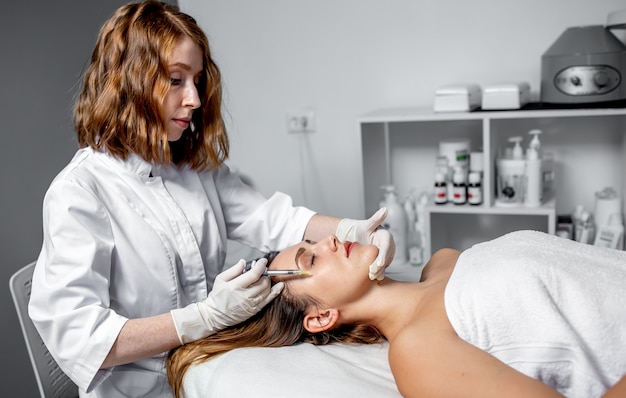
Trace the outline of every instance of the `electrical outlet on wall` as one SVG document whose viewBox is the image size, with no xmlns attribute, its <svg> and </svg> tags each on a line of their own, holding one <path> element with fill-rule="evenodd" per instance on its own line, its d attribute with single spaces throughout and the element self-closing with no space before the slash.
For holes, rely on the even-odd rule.
<svg viewBox="0 0 626 398">
<path fill-rule="evenodd" d="M 287 112 L 286 117 L 287 127 L 288 133 L 310 133 L 315 131 L 315 116 L 314 111 L 310 110 L 303 110 L 301 111 L 295 111 Z"/>
</svg>

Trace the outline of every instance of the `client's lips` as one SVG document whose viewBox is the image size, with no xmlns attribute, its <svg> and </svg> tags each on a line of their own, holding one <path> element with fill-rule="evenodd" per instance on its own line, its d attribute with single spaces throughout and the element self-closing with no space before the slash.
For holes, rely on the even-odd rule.
<svg viewBox="0 0 626 398">
<path fill-rule="evenodd" d="M 355 242 L 344 242 L 344 247 L 346 251 L 346 256 L 349 257 L 351 251 L 357 243 Z"/>
</svg>

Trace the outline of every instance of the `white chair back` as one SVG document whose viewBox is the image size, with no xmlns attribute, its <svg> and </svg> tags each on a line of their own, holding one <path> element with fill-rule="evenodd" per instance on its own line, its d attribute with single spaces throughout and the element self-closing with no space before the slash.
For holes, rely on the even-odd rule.
<svg viewBox="0 0 626 398">
<path fill-rule="evenodd" d="M 18 270 L 10 279 L 10 289 L 16 309 L 31 363 L 33 368 L 40 393 L 42 398 L 74 398 L 78 397 L 78 388 L 62 371 L 47 349 L 28 314 L 28 303 L 30 298 L 32 275 L 36 264 L 33 262 Z"/>
</svg>

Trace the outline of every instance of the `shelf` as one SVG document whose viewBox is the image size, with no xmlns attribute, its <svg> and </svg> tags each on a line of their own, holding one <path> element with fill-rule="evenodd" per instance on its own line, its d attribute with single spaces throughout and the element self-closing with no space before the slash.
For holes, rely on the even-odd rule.
<svg viewBox="0 0 626 398">
<path fill-rule="evenodd" d="M 623 172 L 626 168 L 626 108 L 526 109 L 521 110 L 436 113 L 430 108 L 407 107 L 382 109 L 362 115 L 357 119 L 361 144 L 365 217 L 377 210 L 381 196 L 380 186 L 395 185 L 401 201 L 412 191 L 417 194 L 433 192 L 436 159 L 441 141 L 462 139 L 470 141 L 470 150 L 483 152 L 483 204 L 477 206 L 429 203 L 426 208 L 426 256 L 441 247 L 454 247 L 462 250 L 476 243 L 517 229 L 535 229 L 551 233 L 555 231 L 557 214 L 569 214 L 580 204 L 593 212 L 595 201 L 594 193 L 611 186 L 625 197 L 626 179 Z M 551 199 L 539 208 L 498 206 L 496 202 L 497 193 L 495 188 L 497 179 L 496 161 L 513 136 L 524 136 L 524 148 L 528 142 L 528 130 L 541 129 L 542 150 L 553 155 L 554 178 Z"/>
<path fill-rule="evenodd" d="M 408 107 L 404 108 L 390 108 L 382 109 L 367 113 L 358 118 L 359 123 L 413 122 L 426 121 L 478 120 L 487 119 L 549 118 L 585 117 L 594 116 L 626 115 L 626 108 L 605 108 L 583 109 L 553 109 L 531 110 L 491 111 L 467 112 L 443 112 L 435 113 L 432 108 L 418 107 L 413 108 Z"/>
<path fill-rule="evenodd" d="M 433 204 L 426 205 L 426 211 L 433 213 L 462 214 L 491 214 L 496 215 L 500 214 L 521 215 L 547 215 L 554 214 L 555 210 L 555 200 L 551 200 L 539 207 L 513 206 L 497 206 L 499 205 L 488 206 L 484 204 L 478 205 L 468 205 L 470 204 L 457 205 L 450 203 L 441 205 Z"/>
</svg>

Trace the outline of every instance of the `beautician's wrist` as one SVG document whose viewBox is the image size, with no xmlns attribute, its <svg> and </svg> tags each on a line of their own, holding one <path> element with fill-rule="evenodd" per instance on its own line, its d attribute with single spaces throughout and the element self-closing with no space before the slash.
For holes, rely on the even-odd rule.
<svg viewBox="0 0 626 398">
<path fill-rule="evenodd" d="M 203 317 L 199 308 L 199 303 L 193 303 L 185 307 L 170 311 L 179 340 L 183 344 L 189 343 L 206 337 L 214 333 L 215 332 L 214 328 L 207 324 L 207 323 Z"/>
</svg>

